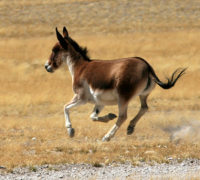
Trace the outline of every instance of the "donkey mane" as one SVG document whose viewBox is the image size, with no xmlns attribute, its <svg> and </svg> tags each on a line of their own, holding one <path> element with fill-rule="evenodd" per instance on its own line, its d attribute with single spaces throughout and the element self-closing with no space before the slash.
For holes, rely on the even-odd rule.
<svg viewBox="0 0 200 180">
<path fill-rule="evenodd" d="M 82 56 L 84 60 L 89 61 L 93 61 L 89 58 L 91 57 L 89 56 L 87 47 L 83 47 L 79 45 L 76 41 L 71 38 L 71 37 L 68 36 L 64 38 L 72 45 L 76 52 L 77 52 Z"/>
</svg>

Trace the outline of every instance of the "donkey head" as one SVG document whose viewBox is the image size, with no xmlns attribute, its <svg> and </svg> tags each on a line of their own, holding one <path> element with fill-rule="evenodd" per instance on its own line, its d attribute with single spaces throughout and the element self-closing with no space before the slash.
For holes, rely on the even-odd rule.
<svg viewBox="0 0 200 180">
<path fill-rule="evenodd" d="M 56 33 L 58 41 L 54 46 L 52 49 L 52 52 L 48 60 L 45 65 L 45 69 L 49 72 L 52 73 L 57 69 L 62 66 L 66 64 L 66 60 L 69 53 L 68 52 L 70 44 L 64 39 L 69 36 L 66 28 L 64 26 L 63 31 L 63 37 L 58 31 L 56 27 Z"/>
</svg>

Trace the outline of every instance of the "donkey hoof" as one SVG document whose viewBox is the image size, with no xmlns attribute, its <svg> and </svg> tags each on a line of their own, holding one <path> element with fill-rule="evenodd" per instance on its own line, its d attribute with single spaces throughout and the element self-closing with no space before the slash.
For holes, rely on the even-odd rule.
<svg viewBox="0 0 200 180">
<path fill-rule="evenodd" d="M 109 113 L 108 116 L 109 119 L 112 120 L 117 117 L 115 114 Z"/>
<path fill-rule="evenodd" d="M 104 137 L 103 137 L 102 141 L 110 141 L 110 138 Z"/>
<path fill-rule="evenodd" d="M 73 138 L 75 134 L 75 132 L 74 128 L 68 128 L 68 133 L 71 138 Z"/>
<path fill-rule="evenodd" d="M 129 125 L 127 129 L 127 135 L 131 135 L 134 131 L 135 126 L 133 126 L 133 127 Z"/>
</svg>

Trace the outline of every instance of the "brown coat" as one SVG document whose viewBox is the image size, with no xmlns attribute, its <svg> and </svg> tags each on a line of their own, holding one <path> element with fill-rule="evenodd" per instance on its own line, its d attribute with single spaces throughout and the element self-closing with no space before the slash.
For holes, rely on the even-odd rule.
<svg viewBox="0 0 200 180">
<path fill-rule="evenodd" d="M 168 89 L 174 86 L 177 80 L 184 74 L 186 69 L 178 69 L 172 74 L 171 78 L 167 78 L 167 83 L 160 81 L 153 69 L 144 59 L 137 57 L 113 60 L 91 60 L 87 54 L 87 49 L 79 46 L 74 40 L 70 38 L 65 27 L 63 28 L 63 36 L 58 32 L 56 27 L 57 38 L 59 42 L 54 45 L 49 60 L 46 62 L 45 67 L 48 72 L 53 72 L 62 66 L 67 65 L 72 76 L 73 90 L 75 94 L 71 101 L 64 106 L 64 110 L 66 123 L 70 137 L 73 137 L 75 132 L 71 125 L 71 122 L 69 116 L 69 110 L 70 108 L 84 104 L 88 102 L 95 104 L 93 112 L 91 115 L 92 120 L 96 121 L 107 122 L 117 117 L 117 116 L 111 113 L 102 117 L 98 117 L 98 115 L 105 105 L 118 105 L 119 111 L 118 119 L 116 123 L 104 137 L 103 140 L 109 140 L 113 137 L 117 130 L 127 118 L 127 108 L 130 100 L 139 95 L 141 103 L 141 108 L 137 115 L 131 120 L 127 130 L 127 134 L 132 134 L 135 126 L 140 117 L 147 111 L 148 107 L 146 101 L 149 94 L 154 88 L 156 84 L 157 84 L 164 89 Z"/>
</svg>

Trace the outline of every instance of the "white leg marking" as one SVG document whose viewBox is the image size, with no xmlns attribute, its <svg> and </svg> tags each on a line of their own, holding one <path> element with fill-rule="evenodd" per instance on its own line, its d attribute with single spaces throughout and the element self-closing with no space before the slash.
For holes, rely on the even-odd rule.
<svg viewBox="0 0 200 180">
<path fill-rule="evenodd" d="M 74 135 L 74 128 L 73 130 L 69 115 L 69 110 L 70 108 L 79 106 L 86 103 L 85 101 L 77 97 L 79 96 L 76 94 L 69 103 L 67 103 L 64 107 L 65 121 L 65 125 L 68 129 L 68 135 L 69 133 L 70 137 L 73 137 Z"/>
<path fill-rule="evenodd" d="M 103 141 L 109 141 L 110 139 L 110 138 L 114 137 L 115 134 L 120 127 L 125 121 L 127 118 L 127 109 L 128 103 L 126 104 L 121 105 L 121 103 L 119 103 L 119 115 L 118 119 L 116 123 L 104 137 L 102 140 Z"/>
</svg>

